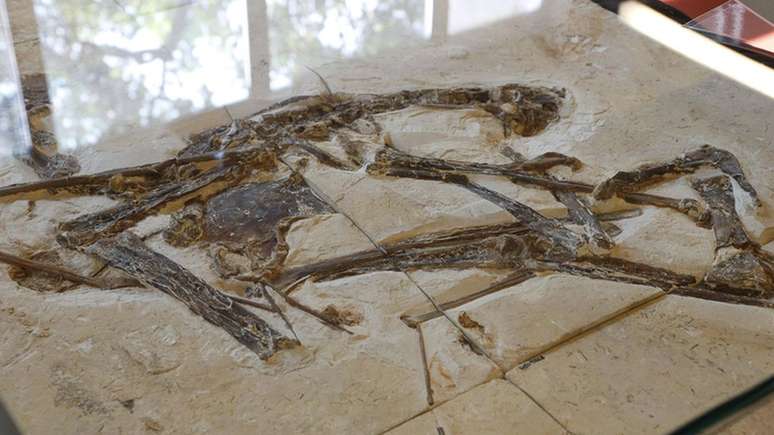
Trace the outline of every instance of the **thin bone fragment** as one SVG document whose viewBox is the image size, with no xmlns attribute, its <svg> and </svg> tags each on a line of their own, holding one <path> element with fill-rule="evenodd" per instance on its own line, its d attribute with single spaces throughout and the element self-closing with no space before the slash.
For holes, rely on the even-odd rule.
<svg viewBox="0 0 774 435">
<path fill-rule="evenodd" d="M 88 285 L 92 287 L 99 288 L 115 289 L 125 287 L 132 287 L 140 285 L 137 281 L 125 279 L 105 279 L 83 276 L 69 270 L 53 265 L 27 259 L 8 253 L 0 251 L 0 262 L 4 263 L 25 269 L 32 270 L 60 277 L 64 279 L 75 283 Z"/>
</svg>

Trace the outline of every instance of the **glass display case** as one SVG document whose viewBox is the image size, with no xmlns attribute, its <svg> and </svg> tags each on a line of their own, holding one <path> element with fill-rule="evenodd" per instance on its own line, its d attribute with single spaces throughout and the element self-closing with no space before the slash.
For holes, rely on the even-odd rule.
<svg viewBox="0 0 774 435">
<path fill-rule="evenodd" d="M 0 398 L 20 433 L 368 433 L 411 434 L 533 433 L 765 433 L 774 423 L 774 181 L 774 76 L 766 46 L 773 33 L 765 12 L 756 13 L 755 29 L 730 21 L 756 2 L 728 2 L 709 13 L 695 11 L 688 1 L 636 2 L 549 0 L 316 0 L 0 0 L 0 324 Z"/>
</svg>

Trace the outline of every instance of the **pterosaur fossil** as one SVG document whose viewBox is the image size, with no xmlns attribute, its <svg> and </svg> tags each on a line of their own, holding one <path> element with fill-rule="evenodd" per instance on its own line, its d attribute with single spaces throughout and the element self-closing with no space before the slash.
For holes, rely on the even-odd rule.
<svg viewBox="0 0 774 435">
<path fill-rule="evenodd" d="M 379 95 L 330 94 L 292 98 L 258 112 L 255 116 L 197 134 L 175 158 L 156 163 L 87 175 L 67 176 L 0 188 L 0 202 L 84 195 L 105 195 L 120 201 L 116 206 L 59 223 L 58 249 L 93 256 L 128 275 L 121 285 L 142 285 L 162 290 L 266 359 L 279 349 L 295 346 L 299 341 L 285 336 L 243 305 L 254 306 L 270 314 L 282 314 L 267 289 L 331 327 L 346 331 L 334 309 L 320 311 L 297 302 L 292 295 L 295 285 L 306 280 L 328 280 L 375 271 L 481 267 L 511 270 L 522 280 L 534 274 L 558 272 L 654 286 L 681 294 L 774 307 L 774 260 L 749 237 L 735 211 L 732 179 L 758 206 L 761 202 L 735 155 L 707 145 L 669 161 L 623 171 L 595 185 L 555 176 L 551 170 L 562 165 L 576 171 L 583 163 L 573 157 L 550 152 L 528 160 L 515 152 L 504 152 L 512 161 L 500 165 L 416 156 L 398 149 L 382 131 L 374 115 L 420 105 L 444 111 L 461 108 L 480 111 L 500 121 L 505 136 L 537 134 L 558 118 L 565 90 L 510 84 L 488 88 L 423 89 Z M 499 206 L 512 215 L 514 223 L 466 227 L 421 235 L 316 263 L 290 267 L 284 264 L 289 249 L 284 237 L 293 222 L 313 215 L 336 212 L 336 205 L 323 198 L 286 159 L 290 153 L 301 154 L 339 171 L 366 171 L 367 176 L 431 180 L 457 186 Z M 714 230 L 717 246 L 716 260 L 702 280 L 664 269 L 611 256 L 617 220 L 637 215 L 637 208 L 608 213 L 594 213 L 592 204 L 616 196 L 629 204 L 664 207 L 689 216 L 696 224 Z M 222 277 L 252 283 L 246 297 L 227 294 L 152 249 L 130 230 L 141 220 L 158 213 L 172 214 L 171 224 L 162 234 L 169 245 L 207 248 L 215 269 Z M 568 209 L 565 217 L 548 217 L 522 203 L 471 180 L 473 175 L 501 176 L 521 187 L 548 190 Z M 648 186 L 679 175 L 693 173 L 700 167 L 716 168 L 722 175 L 692 182 L 702 200 L 671 198 L 641 192 Z M 52 275 L 76 284 L 107 286 L 107 281 L 95 276 L 81 276 L 55 265 L 3 253 L 0 259 L 29 274 Z M 346 158 L 319 145 L 336 137 Z M 372 141 L 352 140 L 368 136 Z M 262 295 L 266 303 L 253 299 Z"/>
</svg>

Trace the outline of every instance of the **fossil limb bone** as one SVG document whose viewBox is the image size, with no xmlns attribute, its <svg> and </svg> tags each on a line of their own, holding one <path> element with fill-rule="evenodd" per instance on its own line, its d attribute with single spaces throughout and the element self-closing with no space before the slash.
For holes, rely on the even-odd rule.
<svg viewBox="0 0 774 435">
<path fill-rule="evenodd" d="M 98 256 L 112 266 L 122 270 L 147 286 L 160 290 L 181 301 L 193 312 L 201 316 L 214 325 L 223 329 L 263 359 L 267 359 L 279 349 L 296 346 L 298 342 L 285 337 L 256 315 L 236 303 L 170 259 L 150 249 L 136 236 L 126 231 L 114 238 L 100 240 L 87 248 L 85 252 Z"/>
<path fill-rule="evenodd" d="M 44 74 L 31 74 L 22 76 L 22 91 L 24 95 L 25 104 L 31 137 L 32 147 L 23 155 L 17 157 L 32 168 L 40 178 L 45 179 L 72 175 L 80 171 L 80 165 L 74 156 L 59 153 L 56 137 L 45 125 L 45 119 L 51 115 L 51 105 L 46 78 Z"/>
<path fill-rule="evenodd" d="M 471 227 L 426 234 L 394 243 L 384 245 L 382 249 L 364 251 L 286 270 L 268 271 L 264 278 L 276 285 L 286 287 L 303 279 L 327 280 L 366 272 L 389 270 L 399 270 L 434 269 L 454 267 L 524 268 L 524 259 L 533 257 L 540 258 L 549 242 L 523 226 L 514 223 L 507 224 Z"/>
<path fill-rule="evenodd" d="M 269 303 L 272 308 L 281 318 L 287 327 L 291 332 L 296 340 L 300 343 L 300 340 L 293 327 L 291 323 L 285 314 L 270 294 L 266 286 L 261 285 L 261 290 L 264 297 Z"/>
<path fill-rule="evenodd" d="M 661 181 L 673 175 L 692 173 L 702 167 L 709 166 L 715 167 L 733 178 L 752 198 L 757 206 L 761 204 L 756 191 L 746 178 L 739 162 L 735 156 L 728 151 L 716 148 L 709 145 L 705 145 L 698 149 L 687 153 L 680 157 L 665 163 L 645 165 L 633 171 L 622 171 L 597 186 L 593 194 L 596 199 L 608 199 L 615 195 L 628 192 L 636 192 L 648 186 Z"/>
<path fill-rule="evenodd" d="M 762 249 L 749 238 L 736 212 L 732 181 L 726 176 L 718 176 L 694 181 L 693 186 L 708 205 L 716 241 L 716 252 L 712 267 L 704 277 L 703 284 L 713 290 L 735 295 L 756 297 L 763 299 L 774 297 L 774 257 Z"/>
<path fill-rule="evenodd" d="M 26 259 L 4 252 L 0 252 L 0 262 L 2 262 L 23 269 L 32 270 L 59 277 L 68 281 L 80 284 L 84 284 L 92 287 L 113 289 L 125 287 L 131 287 L 140 285 L 137 281 L 128 279 L 105 279 L 83 276 L 63 268 L 54 265 Z"/>
<path fill-rule="evenodd" d="M 398 271 L 409 270 L 478 267 L 505 269 L 521 268 L 530 248 L 526 239 L 505 234 L 473 242 L 467 241 L 458 244 L 435 247 L 424 247 L 416 249 L 398 249 L 389 251 L 386 257 L 381 250 L 366 251 L 288 270 L 273 277 L 267 277 L 274 285 L 285 286 L 304 278 L 312 278 L 316 280 L 331 280 L 343 277 L 378 271 Z"/>
<path fill-rule="evenodd" d="M 439 304 L 438 308 L 445 311 L 459 307 L 467 303 L 493 293 L 519 284 L 535 276 L 534 273 L 528 270 L 519 270 L 503 279 L 498 281 L 482 290 L 478 291 L 455 300 Z M 400 317 L 402 321 L 411 327 L 415 327 L 420 323 L 442 316 L 442 313 L 437 310 L 434 310 L 420 314 L 404 315 Z"/>
<path fill-rule="evenodd" d="M 509 212 L 516 220 L 529 229 L 541 234 L 546 238 L 554 242 L 554 255 L 565 255 L 574 256 L 576 251 L 585 243 L 582 237 L 568 229 L 558 220 L 545 217 L 531 208 L 485 187 L 469 181 L 465 175 L 451 172 L 437 172 L 432 170 L 397 168 L 388 171 L 386 175 L 429 180 L 441 181 L 456 184 L 499 206 Z"/>
<path fill-rule="evenodd" d="M 269 153 L 257 155 L 253 164 L 222 166 L 217 166 L 191 179 L 179 182 L 172 182 L 158 187 L 139 200 L 126 202 L 99 212 L 89 214 L 61 224 L 59 229 L 63 231 L 58 237 L 58 241 L 65 247 L 75 247 L 88 244 L 99 238 L 113 235 L 130 227 L 151 212 L 160 208 L 168 202 L 179 199 L 212 185 L 217 181 L 224 181 L 225 187 L 235 184 L 244 177 L 249 169 L 274 165 L 273 155 Z"/>
<path fill-rule="evenodd" d="M 436 173 L 438 177 L 442 174 L 461 173 L 495 175 L 508 177 L 514 183 L 540 187 L 550 190 L 556 190 L 590 192 L 594 187 L 587 184 L 568 181 L 559 181 L 545 176 L 529 173 L 520 166 L 528 163 L 519 163 L 504 165 L 462 162 L 413 156 L 387 146 L 378 152 L 373 163 L 368 166 L 367 171 L 374 175 L 385 175 L 392 176 L 409 171 L 423 171 Z M 545 162 L 535 166 L 543 170 L 553 165 L 566 165 L 573 166 L 577 165 L 577 160 L 573 158 L 561 158 L 551 157 L 551 165 Z"/>
<path fill-rule="evenodd" d="M 605 230 L 600 222 L 585 203 L 579 198 L 575 192 L 563 191 L 553 192 L 554 197 L 567 207 L 569 220 L 575 223 L 583 226 L 585 233 L 593 244 L 605 249 L 611 249 L 614 245 L 612 238 Z"/>
<path fill-rule="evenodd" d="M 718 176 L 710 178 L 694 181 L 693 186 L 708 205 L 712 225 L 716 240 L 716 248 L 732 247 L 744 248 L 750 245 L 751 241 L 746 233 L 736 212 L 732 185 L 727 176 Z"/>
<path fill-rule="evenodd" d="M 533 209 L 512 199 L 475 183 L 470 182 L 464 177 L 455 178 L 453 182 L 460 185 L 506 210 L 519 222 L 531 230 L 541 234 L 555 245 L 551 250 L 556 251 L 558 255 L 565 255 L 574 256 L 578 249 L 585 243 L 582 237 L 568 229 L 558 220 L 545 217 Z M 558 251 L 567 251 L 559 254 Z"/>
<path fill-rule="evenodd" d="M 666 290 L 679 286 L 685 286 L 695 283 L 695 278 L 689 275 L 679 274 L 666 269 L 651 266 L 618 258 L 603 256 L 585 256 L 569 262 L 549 262 L 541 261 L 536 268 L 540 270 L 550 270 L 600 279 L 652 286 L 656 286 Z"/>
<path fill-rule="evenodd" d="M 190 164 L 217 162 L 222 166 L 226 166 L 245 161 L 250 161 L 258 154 L 265 152 L 266 147 L 251 147 L 237 150 L 210 152 L 209 153 L 169 159 L 162 162 L 109 170 L 93 174 L 61 177 L 26 183 L 21 183 L 0 187 L 0 198 L 11 197 L 15 199 L 25 199 L 21 194 L 27 194 L 45 190 L 54 193 L 62 190 L 74 192 L 80 194 L 98 194 L 105 193 L 110 187 L 111 180 L 119 178 L 130 179 L 138 176 L 146 180 L 143 184 L 152 186 L 167 182 L 172 181 L 167 174 L 176 172 L 169 170 L 180 168 Z"/>
<path fill-rule="evenodd" d="M 634 204 L 670 208 L 686 215 L 694 221 L 699 226 L 703 228 L 711 228 L 710 218 L 710 214 L 700 202 L 689 198 L 677 199 L 650 194 L 638 193 L 623 193 L 621 197 L 624 201 Z"/>
<path fill-rule="evenodd" d="M 604 249 L 609 249 L 613 247 L 614 243 L 611 237 L 605 230 L 600 222 L 587 205 L 575 192 L 569 191 L 552 191 L 553 196 L 567 208 L 569 221 L 582 226 L 591 243 Z M 500 153 L 518 162 L 523 162 L 523 157 L 516 154 L 511 148 L 507 147 Z M 545 158 L 556 157 L 566 157 L 557 153 L 547 153 L 529 161 L 541 160 Z M 570 166 L 575 170 L 580 169 L 582 163 L 578 160 L 573 158 Z M 537 166 L 533 170 L 543 170 L 543 172 L 550 167 Z M 556 178 L 548 174 L 543 174 L 550 178 L 554 179 Z M 524 164 L 521 164 L 522 169 L 526 169 Z"/>
<path fill-rule="evenodd" d="M 221 127 L 204 132 L 191 139 L 193 143 L 178 155 L 183 156 L 242 147 L 258 140 L 278 140 L 282 138 L 300 138 L 308 134 L 310 130 L 332 133 L 341 128 L 348 127 L 360 119 L 368 119 L 376 114 L 405 109 L 414 105 L 439 105 L 459 107 L 477 107 L 488 112 L 501 121 L 506 135 L 514 133 L 526 136 L 537 134 L 558 118 L 558 112 L 565 96 L 565 90 L 507 84 L 490 88 L 471 87 L 465 88 L 408 90 L 383 95 L 369 94 L 353 95 L 337 93 L 323 96 L 297 96 L 278 103 L 256 113 L 252 120 L 239 122 L 239 129 L 245 131 L 244 135 L 236 137 L 228 126 Z"/>
<path fill-rule="evenodd" d="M 116 289 L 130 287 L 143 287 L 142 283 L 132 278 L 124 278 L 120 277 L 112 278 L 99 278 L 79 275 L 69 270 L 54 265 L 26 259 L 10 254 L 4 252 L 0 252 L 0 262 L 24 269 L 37 271 L 46 274 L 57 276 L 68 281 L 88 285 L 95 288 L 108 289 Z M 240 303 L 262 309 L 270 312 L 274 312 L 273 308 L 269 306 L 253 300 L 226 293 L 221 293 L 225 296 Z"/>
<path fill-rule="evenodd" d="M 56 139 L 52 133 L 31 128 L 32 146 L 27 154 L 20 157 L 21 160 L 33 169 L 38 176 L 43 179 L 48 179 L 62 177 L 67 177 L 80 171 L 80 165 L 77 159 L 71 155 L 67 155 L 56 152 Z"/>
<path fill-rule="evenodd" d="M 436 179 L 443 179 L 443 174 L 465 173 L 474 174 L 497 175 L 506 177 L 516 184 L 549 190 L 555 193 L 563 192 L 593 193 L 594 186 L 580 182 L 560 180 L 539 172 L 555 165 L 563 165 L 575 168 L 580 164 L 578 160 L 558 154 L 547 153 L 550 165 L 524 166 L 531 161 L 520 162 L 510 165 L 498 165 L 479 163 L 459 162 L 413 156 L 397 150 L 390 146 L 387 146 L 377 153 L 375 160 L 367 169 L 370 174 L 376 175 L 418 177 L 410 175 L 423 171 L 427 174 L 426 179 L 435 179 L 428 174 L 435 174 Z M 621 193 L 621 197 L 624 201 L 636 204 L 671 208 L 685 214 L 702 226 L 708 226 L 708 216 L 699 202 L 691 199 L 675 199 L 646 193 Z M 536 159 L 543 159 L 542 155 Z M 533 170 L 539 173 L 532 173 Z"/>
</svg>

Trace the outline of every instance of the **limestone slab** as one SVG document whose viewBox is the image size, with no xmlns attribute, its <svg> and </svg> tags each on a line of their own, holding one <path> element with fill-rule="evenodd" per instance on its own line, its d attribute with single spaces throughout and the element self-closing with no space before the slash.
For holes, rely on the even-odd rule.
<svg viewBox="0 0 774 435">
<path fill-rule="evenodd" d="M 286 239 L 289 249 L 285 262 L 286 267 L 298 266 L 317 262 L 362 251 L 370 250 L 375 248 L 368 238 L 343 215 L 339 214 L 326 214 L 303 219 L 292 224 L 286 235 Z"/>
<path fill-rule="evenodd" d="M 478 109 L 446 110 L 430 107 L 411 107 L 402 110 L 380 114 L 374 117 L 381 126 L 384 133 L 389 135 L 393 145 L 399 150 L 418 156 L 456 160 L 492 163 L 507 163 L 511 161 L 498 152 L 500 142 L 504 139 L 502 123 L 489 113 Z"/>
<path fill-rule="evenodd" d="M 429 411 L 413 418 L 397 427 L 387 432 L 386 435 L 438 435 L 438 425 L 437 420 L 433 412 Z"/>
<path fill-rule="evenodd" d="M 512 217 L 502 209 L 459 187 L 442 182 L 369 176 L 363 170 L 357 171 L 338 170 L 310 162 L 302 172 L 306 180 L 335 203 L 340 211 L 348 215 L 371 237 L 378 242 L 387 242 L 411 237 L 421 233 L 464 227 L 464 226 L 512 222 Z"/>
<path fill-rule="evenodd" d="M 368 277 L 299 290 L 298 297 L 319 309 L 331 304 L 364 315 L 353 337 L 342 335 L 289 308 L 287 312 L 306 348 L 264 364 L 230 338 L 158 291 L 134 289 L 103 291 L 81 289 L 59 295 L 40 295 L 18 288 L 0 271 L 0 390 L 11 411 L 28 433 L 141 433 L 162 428 L 164 432 L 313 433 L 380 432 L 407 420 L 408 433 L 436 433 L 440 417 L 428 411 L 417 355 L 416 331 L 384 333 L 403 312 L 427 303 L 422 294 L 394 288 L 389 279 Z M 661 162 L 708 142 L 736 154 L 765 206 L 739 211 L 753 238 L 774 227 L 774 155 L 771 151 L 772 100 L 702 67 L 628 29 L 618 18 L 587 0 L 524 2 L 518 11 L 481 7 L 474 2 L 454 2 L 447 29 L 424 42 L 358 59 L 331 56 L 306 64 L 320 71 L 336 92 L 393 92 L 401 89 L 514 82 L 566 87 L 569 98 L 558 121 L 538 136 L 506 140 L 513 150 L 530 157 L 551 151 L 574 155 L 587 165 L 580 173 L 560 175 L 591 183 L 647 162 Z M 668 310 L 656 310 L 603 339 L 598 331 L 558 348 L 583 344 L 582 353 L 595 359 L 587 364 L 578 352 L 555 361 L 558 350 L 524 370 L 513 368 L 510 378 L 546 370 L 528 382 L 529 392 L 577 433 L 666 432 L 672 427 L 655 427 L 654 419 L 677 425 L 756 381 L 758 371 L 771 373 L 770 317 L 759 310 L 686 298 Z M 380 241 L 426 231 L 510 218 L 505 214 L 469 195 L 426 183 L 419 193 L 400 184 L 363 181 L 364 173 L 343 171 L 315 174 L 312 162 L 308 175 L 340 202 L 351 187 L 358 197 L 341 203 L 362 211 L 356 220 Z M 118 59 L 119 74 L 142 68 L 140 81 L 85 82 L 84 66 L 107 66 L 98 52 L 60 73 L 73 97 L 98 97 L 58 108 L 89 135 L 102 131 L 107 121 L 120 129 L 129 115 L 147 109 L 145 102 L 111 97 L 161 77 L 152 63 Z M 620 255 L 699 274 L 711 263 L 712 235 L 686 222 L 673 227 L 676 213 L 666 210 L 661 218 L 646 214 L 622 234 Z M 176 136 L 156 141 L 135 124 L 130 127 L 137 140 L 74 150 L 86 169 L 117 167 L 164 158 L 179 147 Z M 491 158 L 489 144 L 464 137 L 468 127 L 485 120 L 469 119 L 470 124 L 445 117 L 460 130 L 435 144 L 433 129 L 396 131 L 393 140 L 399 145 L 418 143 L 421 149 L 460 159 Z M 458 427 L 475 434 L 510 416 L 512 395 L 490 394 L 475 396 L 476 388 L 445 404 L 476 399 L 471 413 L 455 412 L 460 423 L 443 425 L 447 434 Z M 27 203 L 0 204 L 0 236 L 6 240 L 53 243 L 54 217 L 47 223 L 23 219 Z M 58 16 L 80 19 L 84 31 L 95 22 L 110 35 L 112 18 L 124 12 L 109 1 L 85 7 L 82 1 L 54 0 L 51 5 L 69 5 L 72 9 L 50 8 L 48 33 L 66 26 Z M 15 44 L 22 72 L 44 72 L 39 40 Z M 0 185 L 36 179 L 22 164 L 0 165 Z M 281 91 L 283 95 L 319 92 L 318 80 L 310 73 Z M 184 28 L 213 29 L 226 14 L 213 14 L 209 24 L 191 16 Z M 206 260 L 192 255 L 190 265 L 197 276 L 207 275 Z M 194 59 L 219 70 L 234 69 L 206 54 Z M 536 432 L 518 425 L 496 427 L 495 433 Z M 741 433 L 767 430 L 768 420 L 756 420 Z M 220 75 L 204 76 L 207 83 L 236 84 Z M 359 293 L 388 295 L 389 302 L 378 302 Z M 181 32 L 183 45 L 194 42 L 190 32 Z M 282 322 L 273 315 L 269 323 L 285 332 Z M 154 354 L 174 357 L 156 364 Z M 458 294 L 444 288 L 432 295 Z M 352 294 L 332 285 L 350 285 Z M 373 313 L 390 311 L 383 321 Z M 277 34 L 285 38 L 287 29 L 279 26 Z M 542 213 L 554 206 L 535 205 Z M 140 43 L 137 50 L 158 48 Z M 420 124 L 437 122 L 420 116 Z M 57 58 L 46 58 L 49 69 Z M 473 427 L 461 426 L 470 417 Z"/>
<path fill-rule="evenodd" d="M 509 213 L 490 202 L 458 186 L 435 181 L 370 176 L 362 170 L 356 171 L 338 170 L 310 161 L 301 171 L 308 182 L 337 205 L 338 210 L 352 218 L 362 230 L 377 242 L 388 243 L 425 233 L 478 225 L 495 224 L 513 222 L 514 218 Z M 484 185 L 549 215 L 554 214 L 559 205 L 549 192 L 517 187 L 506 180 L 489 177 L 480 177 Z"/>
<path fill-rule="evenodd" d="M 427 371 L 429 378 L 430 393 L 434 403 L 441 403 L 452 399 L 478 385 L 503 376 L 503 371 L 486 356 L 482 354 L 467 342 L 457 326 L 444 317 L 440 317 L 417 326 L 423 335 L 426 352 Z"/>
<path fill-rule="evenodd" d="M 475 434 L 528 433 L 533 434 L 563 434 L 567 432 L 526 395 L 507 381 L 498 378 L 476 388 L 432 410 L 437 426 L 443 429 L 443 433 L 452 435 Z M 432 420 L 424 413 L 417 421 L 412 420 L 388 433 L 393 434 L 431 434 Z"/>
<path fill-rule="evenodd" d="M 689 218 L 673 210 L 660 208 L 644 207 L 642 216 L 616 222 L 623 232 L 614 238 L 616 245 L 611 251 L 612 256 L 671 270 L 678 273 L 692 275 L 700 279 L 710 267 L 714 258 L 715 240 L 712 230 L 700 228 Z"/>
<path fill-rule="evenodd" d="M 739 306 L 685 297 L 668 295 L 649 306 L 592 332 L 580 339 L 566 344 L 545 355 L 545 359 L 524 369 L 516 368 L 507 373 L 508 378 L 532 396 L 574 433 L 645 433 L 666 432 L 758 382 L 774 371 L 774 311 L 757 307 Z"/>
<path fill-rule="evenodd" d="M 458 305 L 463 301 L 507 278 L 513 271 L 507 270 L 474 268 L 470 269 L 419 270 L 407 271 L 410 277 L 422 290 L 427 297 L 417 298 L 415 303 L 411 304 L 401 316 L 407 317 L 421 317 L 437 311 L 436 306 L 443 306 Z"/>
<path fill-rule="evenodd" d="M 298 290 L 295 295 L 301 302 L 319 309 L 331 305 L 354 314 L 350 335 L 327 327 L 305 313 L 288 307 L 277 297 L 304 346 L 280 352 L 267 361 L 262 361 L 223 331 L 201 320 L 173 299 L 156 290 L 75 291 L 44 298 L 20 287 L 2 289 L 0 320 L 6 326 L 0 343 L 4 366 L 0 370 L 0 387 L 13 414 L 26 433 L 94 433 L 101 427 L 112 432 L 141 432 L 147 423 L 190 433 L 213 431 L 275 433 L 342 433 L 357 427 L 361 433 L 377 433 L 403 422 L 427 407 L 417 333 L 403 324 L 397 314 L 407 292 L 417 291 L 401 274 L 387 273 L 322 284 Z M 258 314 L 279 329 L 289 333 L 277 316 L 258 310 Z M 40 381 L 19 386 L 18 378 L 33 376 Z M 62 423 L 52 428 L 49 420 L 36 417 L 43 413 Z M 40 355 L 52 355 L 41 363 Z"/>
<path fill-rule="evenodd" d="M 560 274 L 537 277 L 446 311 L 448 316 L 474 340 L 480 345 L 482 350 L 507 370 L 539 354 L 544 350 L 647 299 L 659 294 L 661 290 L 651 287 Z"/>
<path fill-rule="evenodd" d="M 48 200 L 16 201 L 0 206 L 0 243 L 1 249 L 20 250 L 32 252 L 58 247 L 55 238 L 58 233 L 58 224 L 64 221 L 70 220 L 82 215 L 96 212 L 114 205 L 116 202 L 106 197 L 76 197 L 59 200 Z"/>
</svg>

